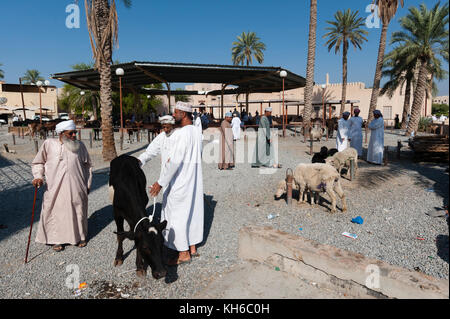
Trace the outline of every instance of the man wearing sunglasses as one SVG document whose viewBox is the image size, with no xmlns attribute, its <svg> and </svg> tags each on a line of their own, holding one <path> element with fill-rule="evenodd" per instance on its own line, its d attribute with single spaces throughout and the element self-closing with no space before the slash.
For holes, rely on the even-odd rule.
<svg viewBox="0 0 450 319">
<path fill-rule="evenodd" d="M 92 178 L 92 166 L 89 154 L 84 144 L 76 139 L 77 132 L 75 124 L 71 119 L 57 124 L 55 130 L 59 137 L 46 139 L 40 148 L 32 163 L 33 182 L 34 187 L 41 187 L 44 183 L 44 176 L 47 187 L 43 197 L 40 220 L 36 237 L 36 242 L 51 245 L 55 251 L 63 251 L 66 244 L 77 245 L 81 247 L 86 246 L 88 230 L 87 210 L 88 206 L 88 196 Z"/>
</svg>

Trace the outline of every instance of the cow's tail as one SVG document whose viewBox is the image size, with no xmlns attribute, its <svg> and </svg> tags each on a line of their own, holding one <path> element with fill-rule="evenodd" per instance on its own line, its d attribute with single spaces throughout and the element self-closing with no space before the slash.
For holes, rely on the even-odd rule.
<svg viewBox="0 0 450 319">
<path fill-rule="evenodd" d="M 114 195 L 114 188 L 111 184 L 109 187 L 109 196 L 111 203 L 113 203 Z"/>
</svg>

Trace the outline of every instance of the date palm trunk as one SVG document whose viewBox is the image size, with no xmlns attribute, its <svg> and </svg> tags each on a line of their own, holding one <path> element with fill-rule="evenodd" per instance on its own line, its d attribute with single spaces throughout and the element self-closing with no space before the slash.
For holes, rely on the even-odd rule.
<svg viewBox="0 0 450 319">
<path fill-rule="evenodd" d="M 117 154 L 115 146 L 113 126 L 112 109 L 112 97 L 111 95 L 112 91 L 111 74 L 112 52 L 111 39 L 106 39 L 103 49 L 103 58 L 97 57 L 100 61 L 98 70 L 100 75 L 100 99 L 102 123 L 101 130 L 102 128 L 102 139 L 103 143 L 102 154 L 104 161 L 110 161 L 115 158 Z M 95 13 L 98 23 L 98 34 L 103 35 L 105 34 L 104 30 L 107 28 L 110 9 L 108 0 L 96 0 L 94 4 Z"/>
<path fill-rule="evenodd" d="M 382 23 L 382 29 L 380 39 L 378 54 L 375 74 L 372 91 L 369 110 L 368 119 L 368 123 L 372 122 L 373 116 L 373 112 L 376 108 L 379 94 L 381 77 L 382 75 L 382 68 L 384 60 L 384 55 L 386 44 L 386 40 L 388 27 L 388 23 Z"/>
<path fill-rule="evenodd" d="M 411 113 L 411 118 L 406 132 L 406 136 L 410 136 L 413 131 L 417 132 L 418 127 L 421 114 L 422 107 L 425 95 L 427 88 L 427 84 L 428 72 L 427 67 L 428 65 L 426 60 L 422 60 L 421 63 L 419 72 L 417 82 L 416 90 L 414 91 L 412 108 Z"/>
<path fill-rule="evenodd" d="M 347 41 L 344 37 L 343 44 L 343 75 L 342 94 L 341 103 L 340 114 L 340 118 L 342 117 L 344 110 L 345 112 L 346 99 L 347 79 L 347 54 L 348 50 Z"/>
<path fill-rule="evenodd" d="M 408 124 L 407 119 L 407 117 L 410 111 L 411 88 L 411 80 L 409 77 L 406 81 L 405 94 L 403 110 L 402 116 L 401 129 L 406 129 Z"/>
<path fill-rule="evenodd" d="M 312 102 L 314 83 L 314 72 L 315 60 L 316 38 L 317 16 L 317 0 L 311 0 L 310 7 L 310 17 L 309 28 L 308 49 L 307 61 L 306 80 L 306 84 L 304 92 L 304 114 L 303 123 L 308 126 L 311 124 L 311 117 L 313 110 Z"/>
</svg>

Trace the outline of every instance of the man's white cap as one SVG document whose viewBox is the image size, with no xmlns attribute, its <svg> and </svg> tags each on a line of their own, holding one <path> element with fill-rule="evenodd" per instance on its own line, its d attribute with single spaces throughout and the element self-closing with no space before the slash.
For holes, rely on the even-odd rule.
<svg viewBox="0 0 450 319">
<path fill-rule="evenodd" d="M 230 112 L 226 112 L 225 115 L 225 117 L 232 117 L 232 113 Z"/>
<path fill-rule="evenodd" d="M 179 110 L 187 112 L 192 113 L 192 105 L 189 104 L 189 103 L 178 101 L 175 106 L 175 109 L 179 109 Z"/>
<path fill-rule="evenodd" d="M 272 107 L 269 107 L 265 108 L 265 111 L 268 112 L 272 112 Z"/>
<path fill-rule="evenodd" d="M 173 116 L 169 115 L 164 115 L 166 116 L 159 117 L 159 122 L 162 124 L 175 124 L 175 120 Z"/>
<path fill-rule="evenodd" d="M 76 130 L 76 126 L 73 120 L 69 120 L 61 122 L 56 125 L 55 130 L 57 134 L 61 134 L 63 131 L 70 130 Z"/>
</svg>

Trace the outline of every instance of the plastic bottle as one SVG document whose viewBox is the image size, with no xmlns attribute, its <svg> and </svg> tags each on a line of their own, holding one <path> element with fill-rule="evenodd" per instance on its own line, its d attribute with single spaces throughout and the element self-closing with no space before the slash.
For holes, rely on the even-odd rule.
<svg viewBox="0 0 450 319">
<path fill-rule="evenodd" d="M 279 215 L 279 214 L 274 215 L 276 214 L 270 214 L 266 217 L 270 220 L 273 219 L 280 216 Z"/>
</svg>

